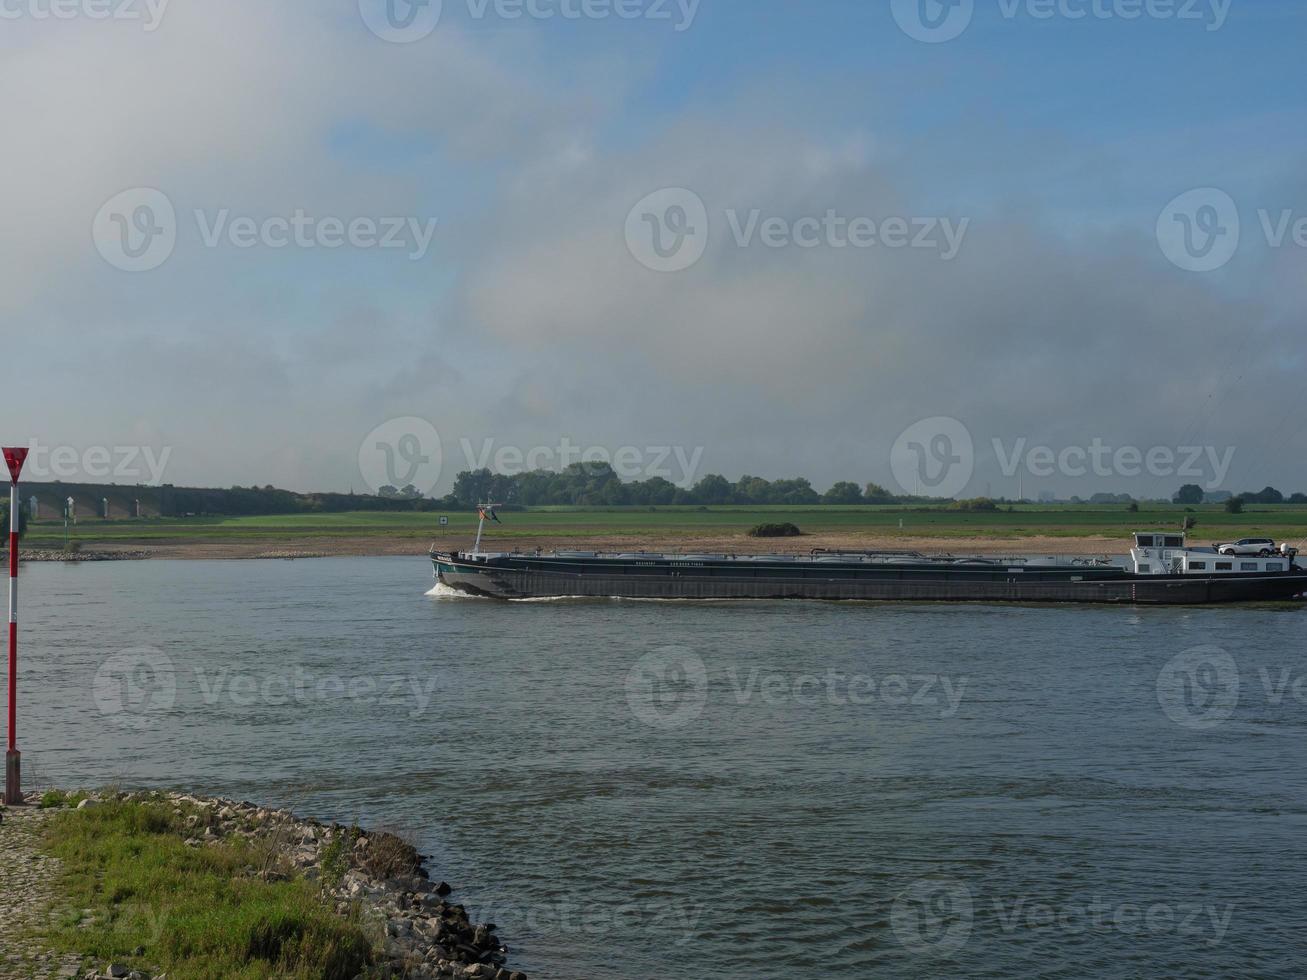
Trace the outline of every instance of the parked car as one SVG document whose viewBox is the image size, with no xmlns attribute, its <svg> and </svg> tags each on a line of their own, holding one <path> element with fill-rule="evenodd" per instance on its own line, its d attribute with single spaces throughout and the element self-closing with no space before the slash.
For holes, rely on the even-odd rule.
<svg viewBox="0 0 1307 980">
<path fill-rule="evenodd" d="M 1273 539 L 1267 538 L 1245 538 L 1234 542 L 1216 544 L 1215 547 L 1220 554 L 1227 555 L 1256 555 L 1267 556 L 1273 554 L 1277 547 Z"/>
</svg>

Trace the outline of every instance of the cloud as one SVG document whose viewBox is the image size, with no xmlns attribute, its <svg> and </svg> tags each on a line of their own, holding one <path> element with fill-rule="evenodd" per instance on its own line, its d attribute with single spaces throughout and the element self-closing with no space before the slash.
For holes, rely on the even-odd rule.
<svg viewBox="0 0 1307 980">
<path fill-rule="evenodd" d="M 1004 119 L 965 130 L 919 131 L 856 105 L 880 97 L 874 74 L 761 82 L 770 66 L 733 62 L 741 81 L 691 99 L 687 62 L 642 42 L 631 56 L 564 42 L 561 28 L 469 32 L 447 24 L 419 45 L 386 45 L 363 28 L 354 2 L 171 4 L 158 31 L 100 22 L 6 23 L 0 82 L 10 96 L 1 204 L 12 232 L 0 237 L 0 314 L 10 343 L 3 384 L 18 409 L 8 424 L 52 442 L 119 441 L 141 430 L 176 446 L 174 481 L 344 488 L 355 482 L 357 440 L 387 418 L 420 414 L 436 422 L 448 446 L 490 438 L 500 445 L 705 446 L 703 471 L 890 482 L 889 445 L 910 422 L 945 414 L 965 421 L 979 447 L 974 491 L 1005 488 L 991 442 L 1236 445 L 1235 478 L 1301 486 L 1302 438 L 1286 417 L 1301 356 L 1302 250 L 1247 249 L 1222 273 L 1198 277 L 1170 266 L 1151 237 L 1156 215 L 1175 192 L 1131 155 L 1096 151 L 1073 132 L 1043 133 Z M 164 189 L 184 220 L 194 209 L 250 215 L 401 215 L 440 219 L 432 251 L 422 262 L 355 252 L 205 249 L 190 227 L 163 268 L 133 277 L 104 263 L 90 241 L 91 218 L 110 196 L 137 185 Z M 969 221 L 954 259 L 928 248 L 777 247 L 736 245 L 727 212 L 738 222 L 819 217 Z M 702 259 L 680 273 L 656 273 L 635 259 L 624 233 L 634 203 L 667 187 L 692 189 L 707 207 L 711 231 Z M 1231 144 L 1221 165 L 1261 177 L 1261 196 L 1239 194 L 1250 208 L 1300 202 L 1301 181 L 1267 174 Z M 1050 481 L 1061 492 L 1170 492 L 1173 479 Z"/>
</svg>

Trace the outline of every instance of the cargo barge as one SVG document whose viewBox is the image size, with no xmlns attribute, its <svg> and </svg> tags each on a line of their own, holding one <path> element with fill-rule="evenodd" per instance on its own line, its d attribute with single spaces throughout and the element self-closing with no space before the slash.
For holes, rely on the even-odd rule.
<svg viewBox="0 0 1307 980">
<path fill-rule="evenodd" d="M 508 600 L 572 597 L 701 600 L 899 600 L 956 602 L 1040 602 L 1187 605 L 1295 599 L 1307 591 L 1307 570 L 1296 564 L 1297 551 L 1286 546 L 1269 553 L 1249 556 L 1223 555 L 1214 547 L 1190 547 L 1183 532 L 1137 532 L 1128 559 L 927 555 L 913 552 L 816 550 L 807 555 L 771 555 L 606 553 L 577 551 L 492 553 L 480 551 L 480 529 L 473 552 L 430 552 L 437 581 L 465 594 Z"/>
</svg>

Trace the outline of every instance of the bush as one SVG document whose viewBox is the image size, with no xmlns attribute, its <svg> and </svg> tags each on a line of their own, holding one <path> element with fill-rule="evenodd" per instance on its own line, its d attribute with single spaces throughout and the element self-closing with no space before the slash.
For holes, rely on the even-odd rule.
<svg viewBox="0 0 1307 980">
<path fill-rule="evenodd" d="M 984 512 L 990 512 L 998 510 L 997 505 L 992 499 L 986 498 L 976 498 L 974 499 L 956 501 L 953 505 L 953 509 L 965 511 Z"/>
<path fill-rule="evenodd" d="M 757 538 L 799 537 L 804 533 L 793 523 L 785 522 L 783 523 L 763 523 L 755 526 L 748 531 L 749 536 Z"/>
<path fill-rule="evenodd" d="M 1225 512 L 1231 514 L 1242 514 L 1244 509 L 1244 500 L 1240 497 L 1233 497 L 1225 502 Z"/>
</svg>

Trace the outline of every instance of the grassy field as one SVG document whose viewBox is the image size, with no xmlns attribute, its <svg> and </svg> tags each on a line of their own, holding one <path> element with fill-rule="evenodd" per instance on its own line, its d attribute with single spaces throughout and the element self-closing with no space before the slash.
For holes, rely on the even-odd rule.
<svg viewBox="0 0 1307 980">
<path fill-rule="evenodd" d="M 1242 515 L 1230 515 L 1220 506 L 1143 505 L 1135 514 L 1122 505 L 1023 505 L 991 512 L 968 512 L 947 507 L 857 506 L 751 506 L 628 508 L 545 507 L 501 514 L 503 524 L 489 528 L 495 541 L 523 545 L 541 541 L 600 539 L 660 540 L 672 544 L 682 540 L 741 537 L 756 523 L 790 521 L 810 535 L 867 535 L 879 538 L 1003 539 L 1108 537 L 1122 539 L 1134 529 L 1175 529 L 1187 515 L 1198 521 L 1193 540 L 1204 542 L 1248 536 L 1268 536 L 1296 543 L 1307 536 L 1307 505 L 1250 506 Z M 469 541 L 475 533 L 476 515 L 450 512 L 448 527 L 440 527 L 438 513 L 347 513 L 102 521 L 84 519 L 70 531 L 70 540 L 90 549 L 100 544 L 121 547 L 200 543 L 289 547 L 348 539 L 359 542 Z M 29 524 L 25 547 L 60 549 L 63 542 L 62 523 L 44 522 Z"/>
<path fill-rule="evenodd" d="M 297 877 L 271 881 L 254 873 L 269 860 L 257 845 L 240 839 L 202 847 L 187 846 L 186 812 L 179 815 L 165 802 L 109 802 L 93 808 L 60 812 L 49 825 L 46 846 L 61 862 L 62 917 L 40 938 L 55 949 L 139 968 L 164 968 L 174 978 L 328 978 L 346 980 L 365 970 L 372 959 L 373 943 L 357 922 L 338 917 L 327 907 L 318 884 Z M 63 800 L 43 800 L 43 805 L 59 804 Z"/>
</svg>

